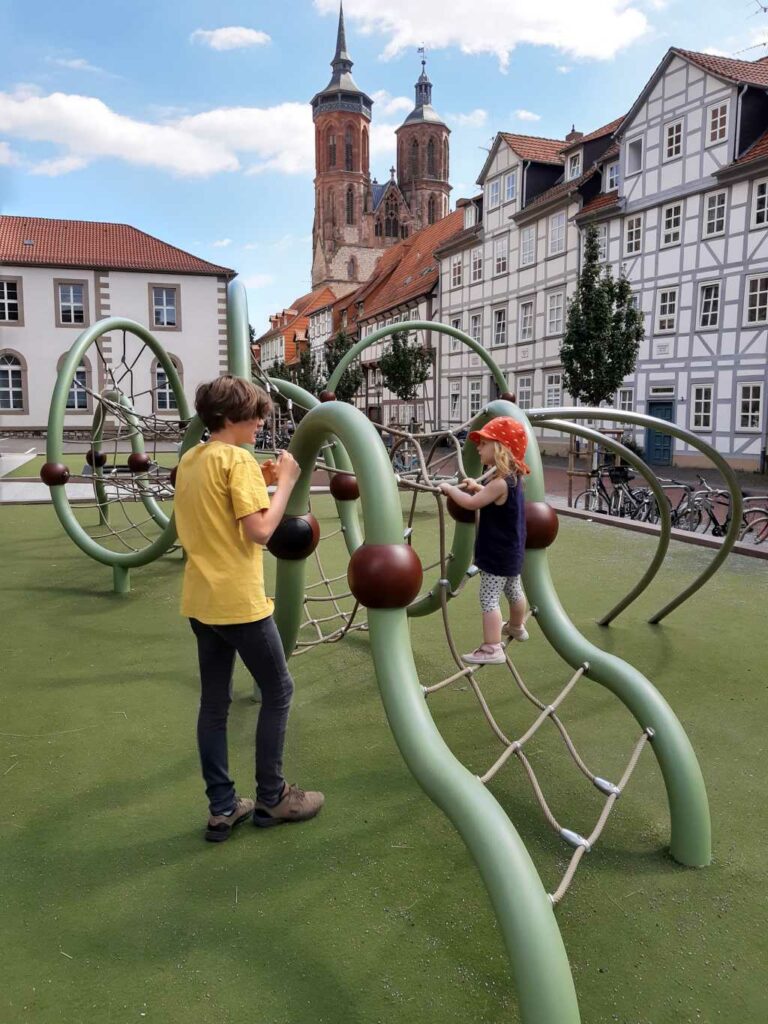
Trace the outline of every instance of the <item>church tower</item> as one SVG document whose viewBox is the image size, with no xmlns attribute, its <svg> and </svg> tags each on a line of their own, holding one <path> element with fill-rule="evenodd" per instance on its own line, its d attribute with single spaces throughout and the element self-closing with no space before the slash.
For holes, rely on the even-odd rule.
<svg viewBox="0 0 768 1024">
<path fill-rule="evenodd" d="M 371 193 L 369 163 L 369 131 L 373 102 L 356 84 L 351 73 L 353 63 L 347 51 L 343 10 L 340 4 L 336 49 L 331 65 L 333 73 L 328 85 L 314 96 L 311 103 L 315 128 L 315 217 L 313 229 L 312 288 L 330 285 L 339 296 L 348 293 L 369 277 L 380 253 L 371 247 L 370 230 Z"/>
<path fill-rule="evenodd" d="M 441 219 L 449 213 L 449 197 L 451 189 L 449 182 L 449 129 L 432 107 L 432 85 L 426 73 L 426 61 L 422 59 L 422 71 L 415 86 L 415 108 L 397 130 L 397 161 L 398 183 L 412 213 L 415 231 Z"/>
</svg>

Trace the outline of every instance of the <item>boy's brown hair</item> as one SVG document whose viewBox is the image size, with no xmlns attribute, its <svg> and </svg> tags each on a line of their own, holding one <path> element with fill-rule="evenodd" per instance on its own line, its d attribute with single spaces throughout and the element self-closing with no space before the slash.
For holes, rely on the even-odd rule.
<svg viewBox="0 0 768 1024">
<path fill-rule="evenodd" d="M 251 382 L 232 375 L 224 375 L 209 382 L 198 385 L 195 396 L 195 407 L 198 415 L 208 430 L 214 432 L 224 428 L 226 420 L 235 423 L 258 418 L 265 419 L 270 413 L 272 406 L 271 399 L 264 390 Z"/>
</svg>

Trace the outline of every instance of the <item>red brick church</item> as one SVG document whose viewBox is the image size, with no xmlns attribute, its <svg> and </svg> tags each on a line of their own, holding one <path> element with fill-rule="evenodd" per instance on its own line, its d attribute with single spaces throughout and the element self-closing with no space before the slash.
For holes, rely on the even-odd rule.
<svg viewBox="0 0 768 1024">
<path fill-rule="evenodd" d="M 351 74 L 353 63 L 347 51 L 343 11 L 340 6 L 336 51 L 331 65 L 333 72 L 329 84 L 311 100 L 315 130 L 315 212 L 313 232 L 312 290 L 329 285 L 339 297 L 350 292 L 369 278 L 383 250 L 449 214 L 449 129 L 432 107 L 432 86 L 422 59 L 422 72 L 416 84 L 414 108 L 397 130 L 397 166 L 390 168 L 389 179 L 383 184 L 371 178 L 369 158 L 369 128 L 372 118 L 373 100 L 357 86 Z"/>
</svg>

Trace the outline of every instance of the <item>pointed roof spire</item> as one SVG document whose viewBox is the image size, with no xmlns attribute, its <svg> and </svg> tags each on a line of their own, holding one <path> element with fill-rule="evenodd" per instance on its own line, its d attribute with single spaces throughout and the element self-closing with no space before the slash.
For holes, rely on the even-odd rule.
<svg viewBox="0 0 768 1024">
<path fill-rule="evenodd" d="M 333 72 L 331 79 L 325 89 L 315 95 L 312 101 L 313 115 L 335 109 L 342 109 L 348 111 L 357 110 L 370 120 L 373 102 L 356 84 L 351 73 L 353 62 L 347 50 L 343 8 L 344 4 L 340 3 L 336 48 L 331 65 Z"/>
<path fill-rule="evenodd" d="M 346 41 L 343 8 L 343 2 L 340 2 L 339 20 L 338 25 L 336 50 L 332 66 L 333 68 L 337 62 L 345 62 L 352 66 L 352 62 L 346 49 Z"/>
<path fill-rule="evenodd" d="M 422 71 L 415 85 L 415 107 L 405 120 L 404 125 L 416 122 L 428 122 L 436 124 L 445 124 L 432 106 L 432 84 L 426 72 L 426 56 L 424 47 L 419 47 L 418 52 L 421 56 Z"/>
</svg>

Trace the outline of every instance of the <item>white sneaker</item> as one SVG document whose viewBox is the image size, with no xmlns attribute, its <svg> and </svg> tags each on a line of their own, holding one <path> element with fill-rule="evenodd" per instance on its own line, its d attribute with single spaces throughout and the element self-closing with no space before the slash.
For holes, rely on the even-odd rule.
<svg viewBox="0 0 768 1024">
<path fill-rule="evenodd" d="M 518 627 L 512 627 L 507 621 L 502 628 L 502 635 L 511 637 L 513 639 L 521 642 L 529 640 L 529 635 L 524 626 Z"/>
<path fill-rule="evenodd" d="M 465 663 L 482 665 L 485 664 L 504 664 L 506 661 L 506 655 L 502 644 L 486 644 L 484 643 L 472 652 L 470 654 L 462 655 L 462 659 Z"/>
</svg>

